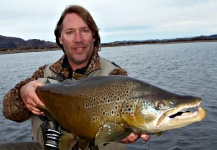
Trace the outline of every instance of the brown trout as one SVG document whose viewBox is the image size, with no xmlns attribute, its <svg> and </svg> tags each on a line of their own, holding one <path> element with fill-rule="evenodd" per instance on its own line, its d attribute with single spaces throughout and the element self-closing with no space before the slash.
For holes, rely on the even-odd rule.
<svg viewBox="0 0 217 150">
<path fill-rule="evenodd" d="M 78 80 L 66 80 L 60 83 L 51 83 L 37 88 L 36 93 L 45 105 L 45 107 L 37 106 L 44 111 L 46 116 L 53 121 L 57 121 L 62 128 L 69 133 L 72 141 L 76 141 L 78 138 L 78 143 L 80 143 L 80 148 L 87 149 L 89 141 L 94 141 L 95 145 L 112 142 L 117 142 L 126 137 L 132 132 L 143 133 L 158 133 L 164 131 L 182 127 L 202 120 L 206 117 L 206 112 L 201 106 L 200 108 L 201 99 L 193 96 L 185 96 L 174 94 L 139 80 L 130 77 L 122 76 L 103 76 L 98 77 L 94 77 Z M 60 141 L 60 148 L 64 149 L 64 137 L 62 141 L 62 145 Z M 193 112 L 189 111 L 194 107 L 198 108 Z"/>
</svg>

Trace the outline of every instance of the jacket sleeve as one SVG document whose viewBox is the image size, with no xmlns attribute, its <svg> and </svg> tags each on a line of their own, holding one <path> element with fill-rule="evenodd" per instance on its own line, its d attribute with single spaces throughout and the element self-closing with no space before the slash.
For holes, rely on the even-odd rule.
<svg viewBox="0 0 217 150">
<path fill-rule="evenodd" d="M 27 78 L 26 80 L 19 82 L 21 83 L 16 84 L 16 86 L 9 91 L 4 97 L 3 102 L 3 113 L 4 117 L 13 121 L 20 122 L 22 122 L 29 119 L 32 115 L 32 114 L 26 107 L 23 101 L 20 96 L 20 91 L 21 87 L 31 81 L 35 80 L 44 76 L 44 72 L 45 66 L 43 66 L 38 69 L 38 70 L 34 72 L 31 78 Z"/>
</svg>

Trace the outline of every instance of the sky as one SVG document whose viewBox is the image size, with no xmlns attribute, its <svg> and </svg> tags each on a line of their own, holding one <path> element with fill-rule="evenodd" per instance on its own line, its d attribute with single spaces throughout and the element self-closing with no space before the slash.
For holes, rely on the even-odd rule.
<svg viewBox="0 0 217 150">
<path fill-rule="evenodd" d="M 37 39 L 55 42 L 55 37 L 53 32 L 57 22 L 63 10 L 69 5 L 81 5 L 89 11 L 93 17 L 99 29 L 102 43 L 127 40 L 143 40 L 166 39 L 188 37 L 217 34 L 217 0 L 112 0 L 36 0 L 0 0 L 0 35 L 23 38 L 24 40 L 33 39 Z"/>
</svg>

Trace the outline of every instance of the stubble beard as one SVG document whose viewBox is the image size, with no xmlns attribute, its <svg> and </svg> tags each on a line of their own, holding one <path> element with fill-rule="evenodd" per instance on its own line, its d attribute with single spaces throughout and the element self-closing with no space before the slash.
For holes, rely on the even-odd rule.
<svg viewBox="0 0 217 150">
<path fill-rule="evenodd" d="M 79 55 L 79 54 L 72 55 L 71 59 L 70 60 L 73 64 L 78 65 L 82 65 L 84 63 L 88 63 L 89 61 L 89 60 L 93 54 L 93 50 L 89 49 L 89 51 Z"/>
<path fill-rule="evenodd" d="M 71 61 L 73 64 L 80 65 L 86 62 L 87 60 L 88 62 L 88 56 L 86 53 L 85 55 L 82 55 L 78 56 L 80 55 L 74 56 L 71 57 Z"/>
</svg>

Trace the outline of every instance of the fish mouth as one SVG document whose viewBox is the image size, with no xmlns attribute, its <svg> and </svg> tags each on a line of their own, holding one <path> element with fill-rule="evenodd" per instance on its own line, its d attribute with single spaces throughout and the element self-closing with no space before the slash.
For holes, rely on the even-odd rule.
<svg viewBox="0 0 217 150">
<path fill-rule="evenodd" d="M 206 114 L 206 111 L 200 106 L 200 102 L 196 104 L 184 105 L 182 105 L 173 109 L 168 111 L 161 116 L 158 120 L 156 124 L 157 127 L 161 127 L 161 126 L 165 128 L 167 127 L 171 128 L 172 127 L 177 128 L 185 126 L 192 123 L 201 121 L 205 118 Z"/>
</svg>

